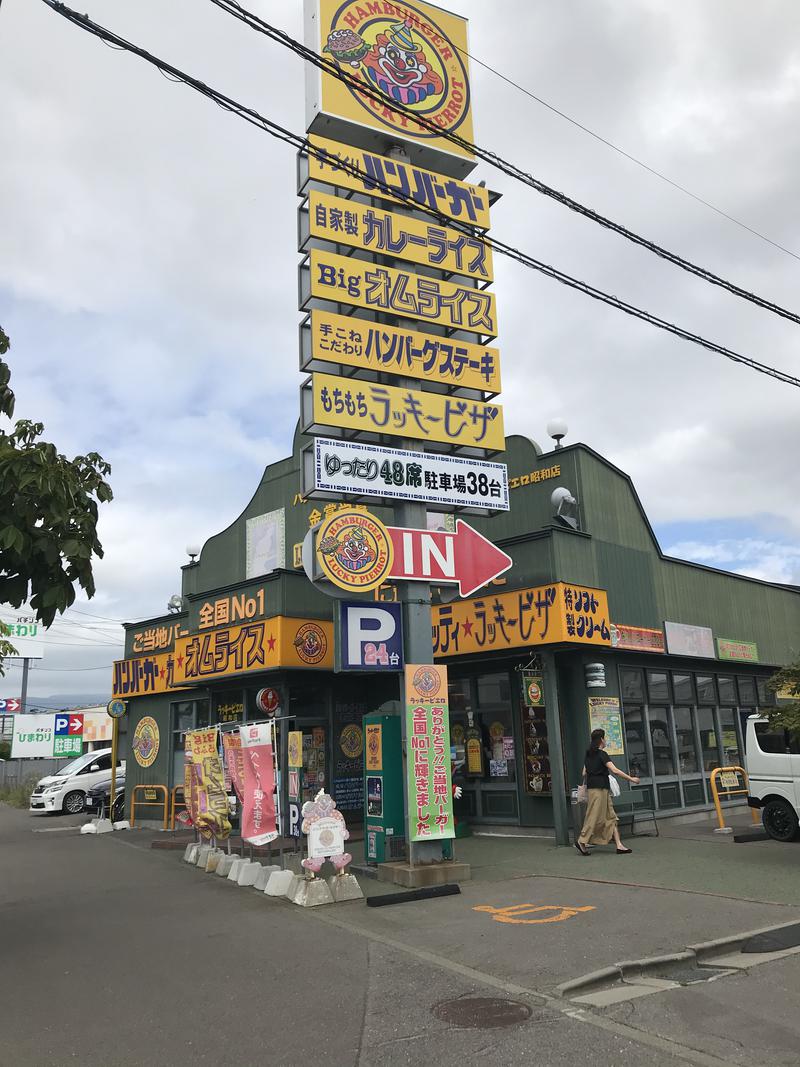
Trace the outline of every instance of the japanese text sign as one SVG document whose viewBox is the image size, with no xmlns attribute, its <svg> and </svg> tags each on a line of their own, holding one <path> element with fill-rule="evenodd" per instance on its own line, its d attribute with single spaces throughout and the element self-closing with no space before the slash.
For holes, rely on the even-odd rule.
<svg viewBox="0 0 800 1067">
<path fill-rule="evenodd" d="M 491 248 L 478 236 L 438 225 L 433 221 L 425 221 L 337 197 L 312 189 L 308 199 L 308 221 L 310 238 L 361 249 L 383 256 L 397 258 L 487 283 L 493 280 Z"/>
<path fill-rule="evenodd" d="M 407 198 L 448 218 L 483 229 L 489 228 L 489 195 L 485 188 L 438 174 L 406 162 L 317 136 L 311 135 L 308 140 L 315 150 L 308 153 L 308 178 L 317 181 L 401 203 L 407 203 Z M 362 173 L 358 175 L 346 169 L 347 165 Z"/>
<path fill-rule="evenodd" d="M 758 648 L 756 643 L 723 638 L 717 638 L 718 659 L 722 660 L 753 663 L 758 662 Z"/>
<path fill-rule="evenodd" d="M 497 336 L 496 304 L 494 294 L 483 290 L 418 274 L 414 272 L 381 266 L 313 248 L 309 254 L 309 297 L 364 308 L 372 311 L 426 321 L 488 337 Z"/>
<path fill-rule="evenodd" d="M 445 667 L 430 665 L 405 665 L 405 682 L 409 829 L 411 842 L 455 837 L 452 798 L 449 710 L 447 672 Z"/>
<path fill-rule="evenodd" d="M 31 757 L 52 757 L 54 753 L 54 724 L 55 716 L 51 715 L 25 714 L 16 714 L 13 721 L 12 750 L 11 755 L 12 759 Z"/>
<path fill-rule="evenodd" d="M 310 359 L 335 363 L 365 370 L 377 371 L 493 393 L 499 392 L 501 387 L 498 349 L 436 335 L 421 333 L 409 328 L 400 328 L 346 316 L 314 310 L 310 319 Z"/>
<path fill-rule="evenodd" d="M 430 152 L 463 159 L 467 168 L 473 158 L 470 150 L 452 143 L 414 120 L 415 115 L 443 130 L 455 132 L 468 143 L 473 140 L 466 20 L 426 3 L 408 0 L 402 3 L 315 0 L 306 4 L 306 44 L 337 65 L 349 80 L 343 81 L 331 73 L 308 66 L 307 79 L 308 124 L 313 130 L 316 118 L 341 130 L 347 140 L 363 142 L 369 130 L 376 141 L 390 140 L 425 146 Z M 358 91 L 363 83 L 371 95 Z"/>
<path fill-rule="evenodd" d="M 501 405 L 367 382 L 361 382 L 326 374 L 316 374 L 312 376 L 313 420 L 314 425 L 338 427 L 426 441 L 443 442 L 453 445 L 499 451 L 504 448 L 503 414 Z"/>
<path fill-rule="evenodd" d="M 400 671 L 403 667 L 402 605 L 392 603 L 380 604 L 361 601 L 340 601 L 340 669 L 345 670 L 379 670 Z"/>
<path fill-rule="evenodd" d="M 666 652 L 664 634 L 662 630 L 618 624 L 611 624 L 611 645 L 616 648 L 645 651 L 656 653 L 662 653 Z"/>
<path fill-rule="evenodd" d="M 314 483 L 306 492 L 344 494 L 383 499 L 411 500 L 451 507 L 460 506 L 490 510 L 509 510 L 506 465 L 474 459 L 394 449 L 370 444 L 314 438 Z"/>
<path fill-rule="evenodd" d="M 277 838 L 275 798 L 274 794 L 276 778 L 274 760 L 273 723 L 266 722 L 240 726 L 241 748 L 243 759 L 244 784 L 242 819 L 242 839 L 252 844 L 259 845 L 267 844 Z"/>
<path fill-rule="evenodd" d="M 459 655 L 490 650 L 565 643 L 587 645 L 611 645 L 607 596 L 605 591 L 558 582 L 549 585 L 482 597 L 433 607 L 433 639 L 434 655 L 441 657 Z"/>
<path fill-rule="evenodd" d="M 223 771 L 219 755 L 217 726 L 186 733 L 185 764 L 189 763 L 192 769 L 185 774 L 184 787 L 186 791 L 187 805 L 194 825 L 204 838 L 208 839 L 213 836 L 222 839 L 230 835 L 229 807 Z"/>
<path fill-rule="evenodd" d="M 605 730 L 605 750 L 609 756 L 624 755 L 623 730 L 619 698 L 613 697 L 588 697 L 590 732 L 599 729 Z"/>
<path fill-rule="evenodd" d="M 244 758 L 241 741 L 241 735 L 239 729 L 223 731 L 222 738 L 226 787 L 231 784 L 240 803 L 243 799 L 245 783 L 244 773 Z"/>
</svg>

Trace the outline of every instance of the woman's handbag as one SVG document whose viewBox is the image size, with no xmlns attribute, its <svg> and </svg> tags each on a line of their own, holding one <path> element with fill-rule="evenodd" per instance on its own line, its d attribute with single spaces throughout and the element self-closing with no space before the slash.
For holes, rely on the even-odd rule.
<svg viewBox="0 0 800 1067">
<path fill-rule="evenodd" d="M 588 801 L 588 793 L 586 783 L 582 782 L 577 788 L 576 793 L 576 799 L 578 804 L 586 804 Z"/>
<path fill-rule="evenodd" d="M 618 797 L 621 791 L 619 783 L 614 775 L 609 775 L 609 784 L 610 792 L 612 797 Z"/>
</svg>

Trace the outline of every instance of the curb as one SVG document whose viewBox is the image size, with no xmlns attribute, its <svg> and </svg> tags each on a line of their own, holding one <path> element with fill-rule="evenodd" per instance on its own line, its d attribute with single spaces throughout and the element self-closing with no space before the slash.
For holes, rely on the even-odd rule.
<svg viewBox="0 0 800 1067">
<path fill-rule="evenodd" d="M 701 966 L 703 961 L 719 954 L 724 949 L 736 950 L 757 935 L 776 932 L 789 926 L 797 926 L 797 919 L 735 935 L 731 935 L 687 946 L 684 951 L 636 960 L 624 961 L 557 985 L 553 989 L 554 996 L 566 998 L 620 982 L 659 970 L 669 963 L 694 962 Z"/>
</svg>

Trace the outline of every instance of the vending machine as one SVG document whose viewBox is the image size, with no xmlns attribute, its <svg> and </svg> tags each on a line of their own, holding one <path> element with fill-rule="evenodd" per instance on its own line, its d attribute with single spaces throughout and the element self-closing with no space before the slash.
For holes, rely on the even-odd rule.
<svg viewBox="0 0 800 1067">
<path fill-rule="evenodd" d="M 375 713 L 364 717 L 364 802 L 365 858 L 370 864 L 404 859 L 406 852 L 403 795 L 403 766 L 400 716 Z"/>
</svg>

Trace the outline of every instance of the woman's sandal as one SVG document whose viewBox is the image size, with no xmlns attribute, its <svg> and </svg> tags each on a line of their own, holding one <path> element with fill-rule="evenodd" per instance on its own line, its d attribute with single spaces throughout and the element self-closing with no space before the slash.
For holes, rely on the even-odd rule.
<svg viewBox="0 0 800 1067">
<path fill-rule="evenodd" d="M 617 848 L 616 851 L 617 854 L 632 854 L 632 849 L 624 847 L 622 848 Z"/>
<path fill-rule="evenodd" d="M 575 842 L 575 847 L 578 852 L 583 856 L 590 856 L 591 854 L 587 848 L 579 843 L 580 842 Z"/>
</svg>

